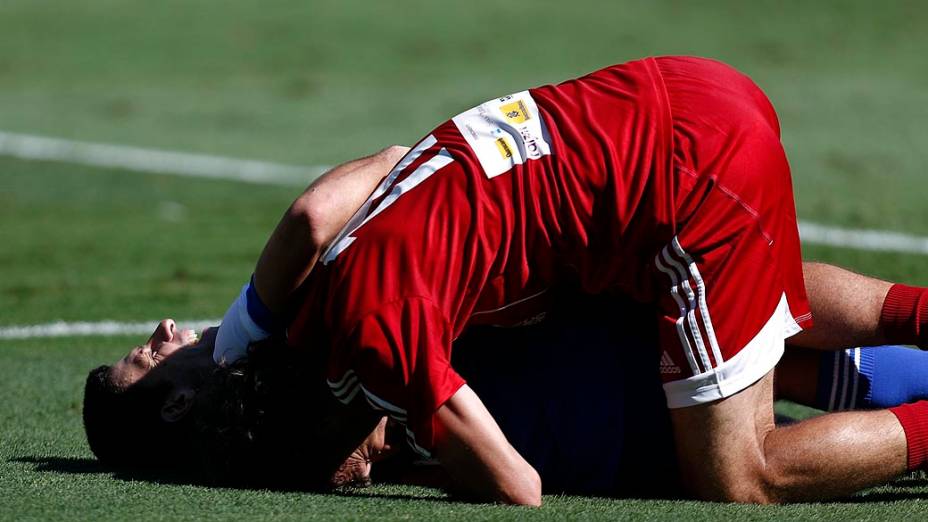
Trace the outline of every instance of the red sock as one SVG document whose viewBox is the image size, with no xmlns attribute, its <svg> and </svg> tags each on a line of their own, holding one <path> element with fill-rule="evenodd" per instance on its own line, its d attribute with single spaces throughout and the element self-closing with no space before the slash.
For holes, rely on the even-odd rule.
<svg viewBox="0 0 928 522">
<path fill-rule="evenodd" d="M 890 289 L 883 303 L 880 320 L 880 326 L 888 341 L 893 343 L 908 344 L 914 344 L 924 348 L 928 348 L 928 288 L 914 287 L 895 283 Z"/>
<path fill-rule="evenodd" d="M 908 470 L 911 471 L 924 468 L 928 460 L 928 401 L 919 401 L 911 404 L 905 404 L 889 409 L 897 418 L 902 426 L 906 437 L 908 458 L 907 463 Z"/>
</svg>

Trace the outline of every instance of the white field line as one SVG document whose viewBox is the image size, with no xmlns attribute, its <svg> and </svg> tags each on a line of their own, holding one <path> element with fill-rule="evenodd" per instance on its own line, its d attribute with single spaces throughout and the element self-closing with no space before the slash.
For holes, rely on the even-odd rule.
<svg viewBox="0 0 928 522">
<path fill-rule="evenodd" d="M 137 172 L 167 174 L 181 176 L 234 180 L 248 183 L 287 185 L 305 185 L 327 169 L 321 166 L 305 167 L 208 155 L 185 153 L 117 145 L 82 142 L 0 131 L 0 156 L 8 156 L 28 160 L 52 161 L 106 168 L 113 168 Z"/>
<path fill-rule="evenodd" d="M 800 225 L 800 234 L 803 242 L 807 244 L 819 244 L 864 250 L 913 254 L 928 255 L 928 238 L 908 235 L 887 231 L 841 229 L 802 221 Z M 128 323 L 112 321 L 90 322 L 59 322 L 35 325 L 9 326 L 0 326 L 0 340 L 8 340 L 55 337 L 140 335 L 150 334 L 159 321 L 152 320 L 145 322 L 132 322 Z M 181 321 L 177 323 L 183 327 L 201 330 L 206 327 L 219 324 L 220 319 L 207 320 Z"/>
<path fill-rule="evenodd" d="M 847 229 L 818 224 L 806 221 L 800 221 L 799 226 L 801 241 L 806 244 L 815 244 L 862 250 L 911 254 L 928 255 L 928 237 L 910 235 L 891 231 L 881 230 Z"/>
<path fill-rule="evenodd" d="M 131 322 L 104 321 L 96 322 L 66 322 L 60 321 L 46 324 L 0 327 L 0 340 L 17 340 L 37 338 L 91 336 L 150 335 L 160 321 Z M 182 328 L 188 328 L 200 331 L 207 327 L 218 325 L 221 319 L 199 320 L 177 321 L 178 326 Z"/>
<path fill-rule="evenodd" d="M 139 172 L 242 181 L 250 183 L 292 185 L 304 185 L 328 168 L 320 166 L 302 167 L 250 160 L 105 144 L 90 143 L 0 131 L 0 156 L 10 156 L 29 160 L 54 161 Z M 802 243 L 875 251 L 928 255 L 928 238 L 889 231 L 838 228 L 801 220 L 799 226 Z M 142 335 L 152 332 L 158 321 L 125 323 L 113 321 L 60 323 L 0 327 L 0 339 L 24 339 L 44 337 Z M 218 323 L 217 319 L 209 321 L 187 321 L 180 324 L 197 329 Z"/>
</svg>

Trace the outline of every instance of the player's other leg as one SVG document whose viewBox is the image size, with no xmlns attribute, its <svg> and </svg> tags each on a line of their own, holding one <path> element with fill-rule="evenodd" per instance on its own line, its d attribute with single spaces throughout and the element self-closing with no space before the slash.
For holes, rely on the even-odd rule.
<svg viewBox="0 0 928 522">
<path fill-rule="evenodd" d="M 837 411 L 888 408 L 928 398 L 928 352 L 901 346 L 851 347 L 843 350 L 826 351 L 789 347 L 776 369 L 776 392 L 778 397 L 826 411 Z"/>
<path fill-rule="evenodd" d="M 790 344 L 818 349 L 832 349 L 863 345 L 870 346 L 893 344 L 917 345 L 928 348 L 928 289 L 887 282 L 859 274 L 834 266 L 820 263 L 806 262 L 803 266 L 804 281 L 811 307 L 816 311 L 813 328 L 804 331 L 790 339 Z"/>
<path fill-rule="evenodd" d="M 928 347 L 928 289 L 886 282 L 830 265 L 808 262 L 803 264 L 804 279 L 811 305 L 815 311 L 814 326 L 790 339 L 791 344 L 830 352 L 791 350 L 783 360 L 778 371 L 778 391 L 791 399 L 826 410 L 891 407 L 928 398 L 928 353 L 895 346 L 844 349 L 850 346 L 892 344 L 913 344 Z"/>
</svg>

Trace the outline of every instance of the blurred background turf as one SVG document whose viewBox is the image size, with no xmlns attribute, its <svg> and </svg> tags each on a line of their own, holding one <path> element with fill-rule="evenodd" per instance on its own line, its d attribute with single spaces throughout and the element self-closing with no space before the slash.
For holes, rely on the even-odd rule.
<svg viewBox="0 0 928 522">
<path fill-rule="evenodd" d="M 833 225 L 888 229 L 928 235 L 923 170 L 928 154 L 928 59 L 927 11 L 919 1 L 801 1 L 444 2 L 277 1 L 262 3 L 236 1 L 10 0 L 0 3 L 0 130 L 85 140 L 253 158 L 307 165 L 336 163 L 396 143 L 410 144 L 447 117 L 493 96 L 582 74 L 605 65 L 647 55 L 696 54 L 722 59 L 751 75 L 767 92 L 780 112 L 784 142 L 792 162 L 800 217 Z M 145 312 L 215 315 L 251 267 L 261 242 L 296 190 L 134 175 L 91 168 L 0 160 L 0 270 L 9 277 L 0 282 L 0 323 L 101 317 L 138 318 Z M 881 275 L 925 282 L 918 259 L 895 262 L 896 257 L 811 247 L 807 253 Z"/>
<path fill-rule="evenodd" d="M 505 2 L 369 1 L 117 0 L 0 0 L 0 130 L 72 139 L 224 155 L 305 165 L 332 164 L 396 143 L 411 144 L 439 122 L 490 97 L 583 74 L 603 66 L 648 55 L 693 54 L 722 59 L 752 76 L 767 92 L 780 113 L 784 142 L 792 163 L 800 217 L 831 225 L 928 233 L 924 168 L 928 154 L 928 11 L 922 1 L 566 1 Z M 263 241 L 297 190 L 0 158 L 0 325 L 69 320 L 218 317 L 250 272 Z M 287 518 L 417 515 L 466 518 L 522 518 L 526 512 L 416 501 L 322 498 L 114 481 L 89 465 L 79 426 L 80 383 L 87 368 L 122 351 L 130 338 L 94 338 L 0 342 L 0 518 L 164 518 L 247 517 L 252 512 Z M 582 499 L 553 499 L 535 517 L 648 518 L 900 518 L 923 512 L 918 501 L 893 505 L 893 501 L 923 495 L 923 489 L 898 485 L 870 496 L 871 503 L 808 506 L 777 510 L 685 503 L 608 502 Z M 887 277 L 928 284 L 925 257 L 806 246 L 806 255 Z M 162 509 L 151 491 L 171 502 L 192 501 L 190 510 Z"/>
<path fill-rule="evenodd" d="M 781 114 L 785 141 L 794 165 L 802 215 L 857 225 L 881 225 L 927 233 L 922 207 L 909 202 L 927 156 L 925 120 L 928 115 L 927 11 L 922 1 L 626 1 L 444 2 L 403 0 L 391 2 L 281 0 L 261 3 L 240 1 L 4 0 L 0 8 L 0 128 L 73 138 L 262 158 L 285 162 L 330 164 L 393 143 L 412 143 L 438 122 L 487 98 L 535 85 L 567 79 L 606 65 L 648 55 L 693 54 L 719 58 L 747 72 L 766 90 Z M 904 211 L 886 215 L 883 206 Z"/>
</svg>

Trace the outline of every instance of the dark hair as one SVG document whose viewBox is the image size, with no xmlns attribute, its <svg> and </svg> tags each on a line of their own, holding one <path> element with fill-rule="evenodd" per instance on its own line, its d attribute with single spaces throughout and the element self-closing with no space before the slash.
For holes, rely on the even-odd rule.
<svg viewBox="0 0 928 522">
<path fill-rule="evenodd" d="M 108 367 L 102 366 L 90 372 L 85 389 L 84 424 L 90 446 L 95 455 L 106 465 L 170 468 L 212 483 L 258 487 L 297 489 L 326 489 L 340 484 L 332 482 L 337 469 L 373 428 L 380 416 L 374 414 L 364 434 L 365 424 L 348 427 L 339 420 L 345 407 L 336 401 L 323 380 L 324 356 L 291 349 L 278 339 L 271 339 L 249 346 L 248 356 L 227 367 L 218 369 L 201 385 L 194 408 L 180 421 L 168 424 L 161 419 L 160 410 L 168 390 L 134 385 L 122 391 L 108 379 Z M 154 437 L 159 437 L 158 446 L 147 448 Z"/>
<path fill-rule="evenodd" d="M 213 406 L 195 412 L 198 444 L 202 449 L 200 456 L 216 477 L 242 485 L 264 487 L 312 489 L 324 489 L 330 486 L 333 475 L 345 458 L 358 445 L 342 440 L 340 431 L 325 420 L 342 407 L 334 398 L 325 383 L 323 375 L 323 360 L 305 350 L 293 350 L 280 340 L 271 339 L 251 346 L 247 357 L 220 371 L 214 385 L 203 391 L 209 395 L 205 403 Z"/>
<path fill-rule="evenodd" d="M 83 423 L 90 449 L 102 463 L 117 467 L 169 467 L 187 458 L 189 451 L 185 439 L 190 427 L 189 422 L 181 421 L 169 423 L 162 420 L 160 411 L 169 390 L 163 386 L 145 386 L 137 384 L 124 389 L 113 383 L 109 377 L 110 366 L 103 365 L 89 372 L 85 383 L 83 409 Z"/>
</svg>

